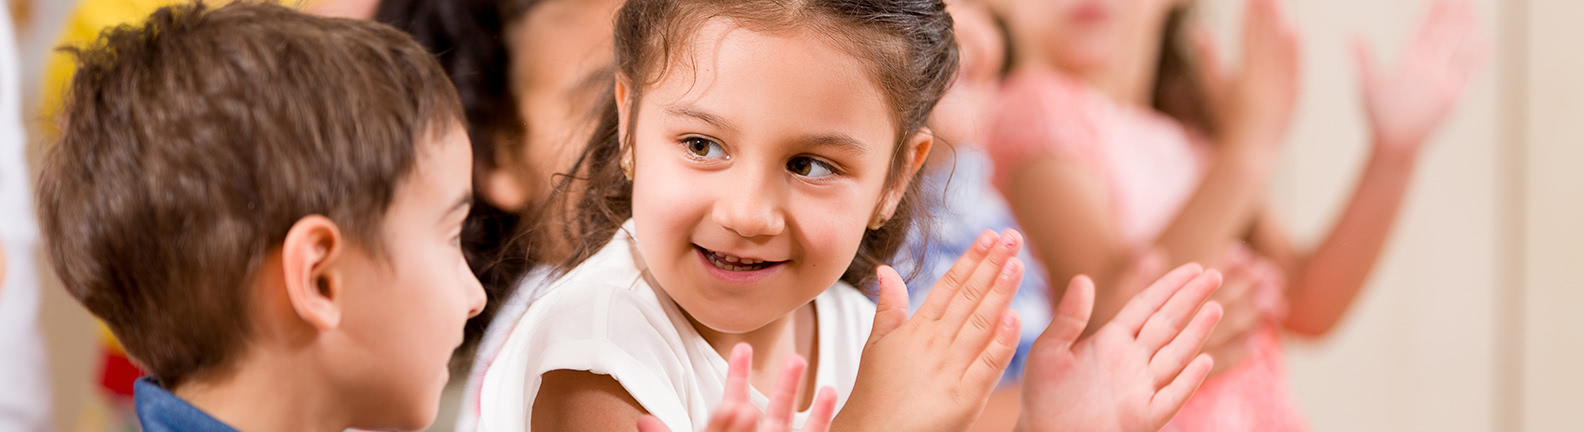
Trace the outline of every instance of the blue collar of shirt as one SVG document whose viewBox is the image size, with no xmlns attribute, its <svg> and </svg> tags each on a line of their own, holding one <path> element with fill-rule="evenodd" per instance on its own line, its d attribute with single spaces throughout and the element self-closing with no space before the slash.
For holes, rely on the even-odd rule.
<svg viewBox="0 0 1584 432">
<path fill-rule="evenodd" d="M 143 377 L 136 381 L 134 388 L 135 410 L 144 432 L 236 432 L 236 430 L 219 421 L 159 386 L 151 377 Z"/>
</svg>

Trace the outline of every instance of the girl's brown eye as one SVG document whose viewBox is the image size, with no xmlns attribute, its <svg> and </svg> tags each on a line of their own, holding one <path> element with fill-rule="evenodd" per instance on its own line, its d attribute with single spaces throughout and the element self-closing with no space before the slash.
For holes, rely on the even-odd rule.
<svg viewBox="0 0 1584 432">
<path fill-rule="evenodd" d="M 835 173 L 833 168 L 828 164 L 819 160 L 807 157 L 794 157 L 787 162 L 786 166 L 788 171 L 800 176 L 815 178 L 824 177 Z"/>
<path fill-rule="evenodd" d="M 714 159 L 725 158 L 726 155 L 721 145 L 715 141 L 699 137 L 688 137 L 683 140 L 683 144 L 687 151 L 694 157 L 699 158 Z"/>
</svg>

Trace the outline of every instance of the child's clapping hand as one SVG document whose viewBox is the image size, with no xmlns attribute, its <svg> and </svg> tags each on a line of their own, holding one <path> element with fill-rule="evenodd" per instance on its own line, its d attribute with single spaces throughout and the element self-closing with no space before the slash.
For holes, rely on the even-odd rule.
<svg viewBox="0 0 1584 432">
<path fill-rule="evenodd" d="M 794 356 L 784 368 L 762 422 L 760 412 L 749 401 L 750 366 L 752 361 L 752 349 L 747 343 L 739 343 L 734 348 L 729 360 L 728 375 L 724 398 L 712 415 L 707 427 L 706 432 L 789 432 L 793 430 L 792 423 L 796 396 L 807 362 L 800 356 Z M 806 432 L 828 432 L 836 400 L 834 388 L 824 387 L 816 395 L 809 415 L 801 431 Z M 656 418 L 646 415 L 639 420 L 638 427 L 639 432 L 671 432 L 668 428 Z"/>
<path fill-rule="evenodd" d="M 1015 256 L 1024 241 L 1019 233 L 1010 230 L 1001 235 L 986 231 L 931 290 L 925 302 L 910 319 L 907 315 L 908 303 L 905 284 L 892 268 L 880 267 L 880 290 L 874 326 L 863 354 L 853 392 L 835 422 L 842 431 L 962 431 L 979 416 L 990 394 L 1011 359 L 1018 344 L 1018 319 L 1008 306 L 1019 285 L 1024 267 Z"/>
<path fill-rule="evenodd" d="M 1214 270 L 1206 271 L 1194 263 L 1173 270 L 1128 302 L 1115 318 L 1086 339 L 1078 340 L 1089 320 L 1094 298 L 1094 285 L 1086 276 L 1073 279 L 1048 329 L 1033 343 L 1023 379 L 1022 412 L 1018 429 L 1025 431 L 1155 431 L 1165 425 L 1187 401 L 1210 371 L 1213 362 L 1208 355 L 1199 354 L 1200 346 L 1223 314 L 1220 305 L 1203 301 L 1221 284 L 1221 275 Z"/>
</svg>

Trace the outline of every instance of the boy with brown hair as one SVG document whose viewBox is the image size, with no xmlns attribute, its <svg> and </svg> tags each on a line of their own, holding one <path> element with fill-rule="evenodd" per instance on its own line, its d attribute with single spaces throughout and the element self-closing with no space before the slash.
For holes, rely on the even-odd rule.
<svg viewBox="0 0 1584 432">
<path fill-rule="evenodd" d="M 274 4 L 235 4 L 212 9 L 201 2 L 159 9 L 142 27 L 124 26 L 106 32 L 94 46 L 74 50 L 81 63 L 65 98 L 60 140 L 47 155 L 39 185 L 39 215 L 48 256 L 71 295 L 108 325 L 149 377 L 136 384 L 137 411 L 145 431 L 421 429 L 433 421 L 451 350 L 461 341 L 463 322 L 482 308 L 484 295 L 460 253 L 458 238 L 471 198 L 471 154 L 456 93 L 430 55 L 403 33 L 374 23 L 312 17 Z"/>
</svg>

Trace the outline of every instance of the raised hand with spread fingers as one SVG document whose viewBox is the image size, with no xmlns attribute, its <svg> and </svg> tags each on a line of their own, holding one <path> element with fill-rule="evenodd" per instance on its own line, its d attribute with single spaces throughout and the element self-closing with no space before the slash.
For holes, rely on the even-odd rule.
<svg viewBox="0 0 1584 432">
<path fill-rule="evenodd" d="M 739 343 L 733 348 L 728 364 L 728 374 L 724 398 L 712 414 L 705 430 L 711 432 L 787 432 L 793 431 L 793 421 L 798 388 L 807 364 L 801 356 L 795 356 L 788 361 L 779 378 L 766 413 L 762 414 L 749 400 L 749 391 L 752 356 L 752 349 L 747 343 Z M 836 400 L 835 389 L 823 386 L 817 393 L 801 431 L 807 432 L 825 432 L 829 430 Z M 671 432 L 668 428 L 656 418 L 645 415 L 638 423 L 638 432 Z"/>
<path fill-rule="evenodd" d="M 1196 264 L 1187 264 L 1168 273 L 1123 306 L 1123 310 L 1091 336 L 1080 338 L 1088 324 L 1096 290 L 1090 278 L 1079 276 L 1071 282 L 1048 329 L 1033 343 L 1025 370 L 1019 430 L 1030 432 L 1081 430 L 1086 431 L 1155 431 L 1168 423 L 1208 375 L 1214 361 L 1198 351 L 1222 315 L 1219 304 L 1204 302 L 1222 281 L 1218 271 L 1206 271 Z"/>
</svg>

